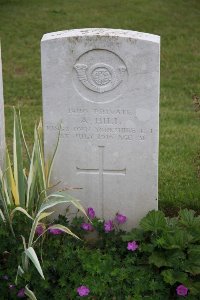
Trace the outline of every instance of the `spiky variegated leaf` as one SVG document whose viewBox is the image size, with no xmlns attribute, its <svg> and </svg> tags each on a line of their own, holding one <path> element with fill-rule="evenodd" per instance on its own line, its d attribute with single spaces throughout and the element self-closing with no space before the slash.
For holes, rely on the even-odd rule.
<svg viewBox="0 0 200 300">
<path fill-rule="evenodd" d="M 6 149 L 6 168 L 5 177 L 6 175 L 5 184 L 5 190 L 7 190 L 8 196 L 11 200 L 12 199 L 11 194 L 12 194 L 14 201 L 14 203 L 16 206 L 19 205 L 19 195 L 17 186 L 15 181 L 14 176 L 11 165 L 10 158 L 8 151 L 8 149 Z"/>
<path fill-rule="evenodd" d="M 77 201 L 71 196 L 67 194 L 65 196 L 60 193 L 55 193 L 48 196 L 47 199 L 41 206 L 33 223 L 30 234 L 29 239 L 28 245 L 29 247 L 32 245 L 36 229 L 38 224 L 41 219 L 41 216 L 44 211 L 53 207 L 57 205 L 58 204 L 71 203 L 72 199 L 75 203 Z"/>
<path fill-rule="evenodd" d="M 27 156 L 30 162 L 30 160 L 31 160 L 29 152 L 28 145 L 27 145 L 23 129 L 21 118 L 20 109 L 19 112 L 19 123 L 21 134 L 24 144 L 26 150 Z"/>
<path fill-rule="evenodd" d="M 65 192 L 56 192 L 58 193 L 53 193 L 48 196 L 47 199 L 49 200 L 44 201 L 40 208 L 39 212 L 37 213 L 40 213 L 45 210 L 55 206 L 55 205 L 65 203 L 70 203 L 76 207 L 79 210 L 88 218 L 87 214 L 85 210 L 81 204 L 80 205 L 80 200 L 77 199 L 70 195 L 69 193 Z"/>
<path fill-rule="evenodd" d="M 36 268 L 43 279 L 45 279 L 43 273 L 40 263 L 34 249 L 31 247 L 29 247 L 29 248 L 25 250 L 25 253 L 27 256 L 33 263 Z"/>
<path fill-rule="evenodd" d="M 25 287 L 25 293 L 28 297 L 29 299 L 33 300 L 37 300 L 37 299 L 34 293 L 29 289 L 27 285 Z"/>
<path fill-rule="evenodd" d="M 6 222 L 6 219 L 1 209 L 0 210 L 0 216 L 3 222 Z"/>
<path fill-rule="evenodd" d="M 39 222 L 43 219 L 49 216 L 55 212 L 53 211 L 51 212 L 44 212 L 40 214 L 38 218 L 38 222 Z"/>
<path fill-rule="evenodd" d="M 20 131 L 19 118 L 14 108 L 14 123 L 13 146 L 13 152 L 14 172 L 14 178 L 16 183 L 18 196 L 19 197 L 20 205 L 20 206 L 25 207 L 25 186 L 24 181 L 23 162 L 23 157 L 22 150 L 21 135 Z"/>
<path fill-rule="evenodd" d="M 25 215 L 30 219 L 33 220 L 33 219 L 29 213 L 28 215 L 28 212 L 23 208 L 19 206 L 17 207 L 11 211 L 11 220 L 13 218 L 14 214 L 18 211 L 19 211 Z"/>
<path fill-rule="evenodd" d="M 44 197 L 46 197 L 47 187 L 47 185 L 45 173 L 45 169 L 44 154 L 43 150 L 42 133 L 42 123 L 40 122 L 37 128 L 35 128 L 34 136 L 35 138 L 35 151 L 36 163 L 38 179 L 38 183 L 39 185 L 40 191 L 44 191 Z"/>
<path fill-rule="evenodd" d="M 53 166 L 55 158 L 59 143 L 60 139 L 61 126 L 60 124 L 59 132 L 56 145 L 52 156 L 50 160 L 49 159 L 49 163 L 47 163 L 46 177 L 47 179 L 47 186 L 50 186 L 50 180 Z"/>
<path fill-rule="evenodd" d="M 33 147 L 32 154 L 30 161 L 30 165 L 28 177 L 27 182 L 27 192 L 26 205 L 26 209 L 29 211 L 33 209 L 34 201 L 36 193 L 37 185 L 37 170 L 35 161 L 36 157 L 35 152 L 36 147 L 35 146 L 35 142 Z"/>
<path fill-rule="evenodd" d="M 51 226 L 50 225 L 49 229 L 58 229 L 76 238 L 80 240 L 80 238 L 76 235 L 68 228 L 65 226 L 58 224 L 56 224 Z"/>
<path fill-rule="evenodd" d="M 59 204 L 70 203 L 71 203 L 73 202 L 74 206 L 76 202 L 76 207 L 80 206 L 78 204 L 79 201 L 75 199 L 75 198 L 70 195 L 66 193 L 65 194 L 58 192 L 59 193 L 55 193 L 48 196 L 48 200 L 45 201 L 41 206 L 38 212 L 37 216 L 42 213 L 42 212 L 55 206 Z"/>
</svg>

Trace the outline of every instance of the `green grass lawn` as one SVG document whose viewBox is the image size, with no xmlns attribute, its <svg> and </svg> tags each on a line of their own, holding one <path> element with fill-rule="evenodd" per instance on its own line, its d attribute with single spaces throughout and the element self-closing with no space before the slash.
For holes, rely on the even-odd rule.
<svg viewBox="0 0 200 300">
<path fill-rule="evenodd" d="M 33 132 L 33 125 L 41 114 L 41 82 L 40 59 L 40 40 L 43 34 L 47 32 L 76 28 L 93 27 L 121 28 L 157 34 L 161 36 L 161 76 L 160 133 L 159 180 L 159 207 L 170 213 L 181 207 L 194 208 L 200 210 L 200 174 L 199 170 L 200 162 L 200 119 L 194 111 L 192 103 L 192 95 L 200 93 L 200 0 L 194 0 L 97 0 L 0 0 L 0 34 L 2 47 L 6 122 L 7 126 L 7 134 L 10 141 L 12 129 L 12 105 L 20 105 L 26 133 L 30 142 Z"/>
</svg>

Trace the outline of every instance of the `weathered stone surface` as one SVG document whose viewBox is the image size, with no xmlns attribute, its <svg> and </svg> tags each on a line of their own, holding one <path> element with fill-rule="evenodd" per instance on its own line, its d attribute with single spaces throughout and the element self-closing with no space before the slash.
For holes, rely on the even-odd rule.
<svg viewBox="0 0 200 300">
<path fill-rule="evenodd" d="M 56 142 L 60 125 L 61 127 L 61 140 L 57 154 L 53 172 L 53 183 L 61 182 L 62 187 L 70 186 L 80 188 L 71 192 L 80 199 L 85 207 L 92 206 L 96 211 L 98 215 L 110 220 L 118 211 L 128 217 L 128 227 L 134 226 L 149 210 L 156 209 L 158 204 L 158 151 L 159 107 L 159 74 L 160 40 L 159 36 L 131 31 L 107 29 L 79 29 L 45 34 L 41 42 L 42 60 L 43 104 L 45 144 L 46 155 L 52 152 Z"/>
<path fill-rule="evenodd" d="M 3 87 L 2 70 L 1 52 L 1 43 L 0 46 L 0 166 L 3 166 L 3 161 L 5 145 L 5 140 L 4 123 L 4 106 L 3 91 Z"/>
</svg>

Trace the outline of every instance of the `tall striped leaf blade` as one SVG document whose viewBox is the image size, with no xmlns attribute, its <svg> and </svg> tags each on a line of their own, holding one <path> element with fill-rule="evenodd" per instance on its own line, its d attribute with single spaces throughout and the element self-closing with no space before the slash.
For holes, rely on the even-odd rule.
<svg viewBox="0 0 200 300">
<path fill-rule="evenodd" d="M 11 202 L 12 197 L 13 197 L 14 205 L 17 206 L 20 204 L 19 201 L 19 196 L 18 189 L 16 185 L 15 178 L 14 180 L 14 175 L 12 170 L 10 158 L 9 153 L 7 148 L 6 151 L 6 164 L 5 181 L 6 184 L 8 195 Z"/>
<path fill-rule="evenodd" d="M 26 142 L 26 141 L 23 129 L 21 118 L 20 109 L 19 112 L 19 123 L 22 139 L 24 144 L 28 159 L 29 159 L 29 163 L 30 161 L 30 155 L 27 143 Z"/>
<path fill-rule="evenodd" d="M 56 155 L 60 140 L 61 125 L 60 124 L 59 132 L 55 148 L 52 156 L 51 159 L 47 160 L 46 163 L 47 167 L 46 172 L 47 184 L 48 188 L 50 186 L 50 182 L 52 170 Z"/>
<path fill-rule="evenodd" d="M 46 197 L 47 193 L 47 188 L 45 172 L 44 159 L 43 153 L 43 149 L 41 145 L 42 142 L 40 140 L 37 127 L 36 129 L 35 127 L 34 135 L 35 143 L 35 164 L 37 169 L 37 173 L 38 179 L 37 177 L 38 183 L 39 194 L 42 196 L 43 196 L 40 200 L 40 205 L 45 197 Z"/>
<path fill-rule="evenodd" d="M 41 219 L 41 216 L 43 216 L 43 212 L 59 204 L 70 203 L 72 202 L 70 201 L 77 201 L 78 203 L 78 200 L 77 200 L 68 194 L 65 195 L 65 196 L 58 192 L 59 193 L 55 193 L 48 196 L 46 201 L 42 203 L 42 204 L 39 210 L 33 223 L 29 237 L 29 239 L 28 246 L 31 247 L 32 245 L 35 234 L 36 229 L 38 224 Z"/>
<path fill-rule="evenodd" d="M 52 194 L 48 196 L 47 200 L 42 204 L 38 212 L 38 215 L 44 211 L 53 207 L 59 204 L 70 203 L 74 202 L 72 203 L 74 204 L 75 202 L 78 207 L 78 204 L 79 200 L 77 200 L 73 197 L 67 193 L 59 192 L 56 193 Z"/>
<path fill-rule="evenodd" d="M 14 124 L 13 143 L 13 152 L 14 172 L 14 176 L 18 192 L 19 198 L 19 202 L 21 207 L 25 207 L 25 184 L 24 180 L 23 161 L 23 155 L 22 146 L 20 129 L 19 120 L 18 116 L 15 109 L 14 110 Z"/>
<path fill-rule="evenodd" d="M 49 216 L 53 213 L 55 212 L 53 211 L 49 211 L 51 212 L 44 212 L 40 214 L 38 218 L 38 222 L 39 222 L 43 219 Z"/>
<path fill-rule="evenodd" d="M 12 226 L 10 218 L 10 213 L 9 208 L 11 204 L 11 201 L 10 201 L 7 189 L 7 185 L 1 170 L 0 171 L 0 205 L 2 209 L 1 210 L 1 217 L 4 222 L 8 222 L 10 225 L 11 228 Z M 13 232 L 13 229 L 12 230 Z"/>
<path fill-rule="evenodd" d="M 37 300 L 37 299 L 34 293 L 29 289 L 27 285 L 25 287 L 25 295 L 27 295 L 29 299 L 33 300 Z"/>
<path fill-rule="evenodd" d="M 11 212 L 10 215 L 12 220 L 14 215 L 17 211 L 18 211 L 22 213 L 28 217 L 29 219 L 33 220 L 32 216 L 23 208 L 18 206 L 19 207 L 14 208 Z"/>
<path fill-rule="evenodd" d="M 61 230 L 61 231 L 66 233 L 80 240 L 80 238 L 75 234 L 67 227 L 60 224 L 56 224 L 51 226 L 47 229 L 57 229 Z"/>
<path fill-rule="evenodd" d="M 36 253 L 35 254 L 35 249 L 34 251 L 33 247 L 30 247 L 26 249 L 25 252 L 25 253 L 27 256 L 33 263 L 35 267 L 43 279 L 45 279 L 44 276 L 41 266 Z"/>
<path fill-rule="evenodd" d="M 34 142 L 30 163 L 29 172 L 27 180 L 27 192 L 26 203 L 26 207 L 27 211 L 32 212 L 35 210 L 36 202 L 38 197 L 37 192 L 37 172 L 36 159 L 35 148 L 35 144 Z"/>
<path fill-rule="evenodd" d="M 4 224 L 6 221 L 6 219 L 3 213 L 2 209 L 0 209 L 0 218 Z"/>
<path fill-rule="evenodd" d="M 9 219 L 9 212 L 8 208 L 9 204 L 6 199 L 5 191 L 4 190 L 2 178 L 1 177 L 0 184 L 0 204 L 3 210 L 2 213 L 4 216 L 5 217 L 6 215 L 6 219 Z M 4 215 L 3 213 L 4 211 Z"/>
</svg>

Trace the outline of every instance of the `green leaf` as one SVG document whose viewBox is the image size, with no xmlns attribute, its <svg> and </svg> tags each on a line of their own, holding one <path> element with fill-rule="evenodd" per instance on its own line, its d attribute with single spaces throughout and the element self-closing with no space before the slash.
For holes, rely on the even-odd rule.
<svg viewBox="0 0 200 300">
<path fill-rule="evenodd" d="M 176 217 L 172 218 L 168 217 L 166 217 L 167 226 L 168 226 L 170 230 L 173 229 L 175 229 L 178 223 L 178 218 Z"/>
<path fill-rule="evenodd" d="M 150 211 L 147 215 L 147 216 L 143 218 L 140 222 L 140 224 L 141 228 L 145 231 L 151 231 L 156 232 L 159 230 L 165 230 L 166 226 L 166 222 L 164 214 L 162 211 Z"/>
<path fill-rule="evenodd" d="M 185 271 L 191 273 L 192 275 L 196 275 L 200 274 L 200 265 L 193 262 L 193 261 L 190 260 L 186 262 L 184 266 Z"/>
<path fill-rule="evenodd" d="M 200 245 L 192 245 L 188 250 L 188 260 L 185 262 L 184 267 L 186 271 L 192 273 L 190 274 L 196 275 L 200 274 Z"/>
<path fill-rule="evenodd" d="M 188 249 L 188 253 L 191 257 L 191 255 L 194 256 L 198 256 L 200 259 L 200 245 L 190 245 Z"/>
<path fill-rule="evenodd" d="M 193 242 L 193 236 L 186 231 L 181 230 L 183 229 L 178 229 L 174 232 L 168 233 L 163 236 L 163 240 L 162 247 L 163 247 L 167 249 L 185 249 L 189 245 L 192 240 Z"/>
<path fill-rule="evenodd" d="M 122 236 L 122 240 L 125 241 L 133 241 L 131 240 L 142 241 L 144 238 L 144 231 L 142 229 L 134 228 L 134 229 Z"/>
<path fill-rule="evenodd" d="M 26 249 L 25 253 L 27 256 L 33 263 L 36 268 L 43 279 L 45 279 L 43 273 L 40 263 L 34 249 L 32 247 L 28 247 L 30 248 Z"/>
<path fill-rule="evenodd" d="M 160 267 L 165 266 L 171 266 L 171 263 L 168 261 L 166 253 L 163 251 L 155 251 L 150 255 L 149 259 L 149 263 L 152 264 L 154 264 L 156 266 L 160 268 Z"/>
<path fill-rule="evenodd" d="M 195 211 L 186 209 L 184 209 L 179 212 L 180 223 L 187 227 L 189 227 L 195 225 L 196 220 L 195 215 Z"/>
<path fill-rule="evenodd" d="M 33 292 L 29 289 L 27 285 L 25 287 L 25 293 L 28 297 L 29 299 L 33 300 L 37 300 L 37 299 Z"/>
<path fill-rule="evenodd" d="M 165 270 L 161 272 L 161 274 L 163 277 L 165 282 L 171 284 L 169 285 L 173 285 L 177 282 L 183 283 L 187 281 L 188 277 L 188 275 L 186 273 L 173 270 L 174 269 L 167 269 L 169 270 Z"/>
<path fill-rule="evenodd" d="M 199 296 L 200 286 L 200 281 L 195 281 L 197 282 L 193 281 L 188 281 L 186 285 L 189 290 L 191 295 L 195 295 Z"/>
<path fill-rule="evenodd" d="M 180 267 L 182 264 L 182 262 L 185 258 L 185 253 L 179 250 L 168 250 L 168 251 L 161 249 L 163 250 L 158 251 L 158 250 L 153 252 L 151 256 L 149 258 L 149 263 L 151 263 L 157 266 L 158 267 L 166 266 L 171 267 L 175 267 L 173 266 Z"/>
</svg>

